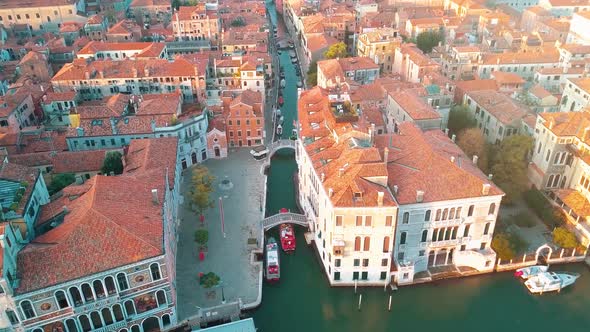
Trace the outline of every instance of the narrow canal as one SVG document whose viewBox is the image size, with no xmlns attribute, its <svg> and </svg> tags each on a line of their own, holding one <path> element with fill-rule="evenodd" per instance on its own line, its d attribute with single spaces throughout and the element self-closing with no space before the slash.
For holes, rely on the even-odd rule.
<svg viewBox="0 0 590 332">
<path fill-rule="evenodd" d="M 566 289 L 559 294 L 548 294 L 541 296 L 532 296 L 510 273 L 496 274 L 452 280 L 417 286 L 404 287 L 392 293 L 381 288 L 359 288 L 356 295 L 353 288 L 330 288 L 311 247 L 306 245 L 302 228 L 297 228 L 297 249 L 294 255 L 281 255 L 281 283 L 263 286 L 263 302 L 252 314 L 259 332 L 307 332 L 410 331 L 476 331 L 480 332 L 539 331 L 587 331 L 590 324 L 590 272 L 584 264 L 555 267 L 553 269 L 581 272 L 582 276 L 573 287 Z M 275 214 L 282 208 L 296 210 L 293 175 L 297 168 L 293 152 L 286 149 L 278 152 L 272 159 L 268 175 L 267 214 Z M 286 74 L 287 86 L 284 93 L 285 105 L 281 108 L 285 118 L 285 133 L 290 133 L 296 114 L 296 77 L 287 52 L 283 52 L 280 58 Z M 273 4 L 269 3 L 273 23 L 277 23 Z M 392 297 L 391 313 L 387 308 L 390 293 Z M 362 309 L 358 310 L 358 299 L 362 293 Z M 277 236 L 276 230 L 271 230 L 271 235 Z"/>
</svg>

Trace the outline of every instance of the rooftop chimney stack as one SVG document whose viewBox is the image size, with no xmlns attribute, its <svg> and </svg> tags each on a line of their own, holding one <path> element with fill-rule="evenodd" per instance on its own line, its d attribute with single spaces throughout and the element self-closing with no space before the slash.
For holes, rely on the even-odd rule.
<svg viewBox="0 0 590 332">
<path fill-rule="evenodd" d="M 477 165 L 478 159 L 479 157 L 476 155 L 474 155 L 472 159 L 473 164 L 476 165 Z"/>
<path fill-rule="evenodd" d="M 152 202 L 155 204 L 159 204 L 158 194 L 158 190 L 157 189 L 153 189 L 151 190 L 152 196 Z"/>
<path fill-rule="evenodd" d="M 482 193 L 484 195 L 489 195 L 489 193 L 491 186 L 490 184 L 483 184 Z"/>
<path fill-rule="evenodd" d="M 345 170 L 342 166 L 339 170 L 339 178 L 340 176 L 341 178 L 344 173 Z"/>
<path fill-rule="evenodd" d="M 445 128 L 444 132 L 447 137 L 448 137 L 449 131 L 449 129 L 447 128 Z"/>
<path fill-rule="evenodd" d="M 370 134 L 371 145 L 375 144 L 374 143 L 375 129 L 375 124 L 373 123 L 371 123 Z"/>
<path fill-rule="evenodd" d="M 454 133 L 451 137 L 452 141 L 455 142 L 456 140 L 456 136 Z"/>
<path fill-rule="evenodd" d="M 321 173 L 321 182 L 323 183 L 325 180 L 325 173 Z"/>
<path fill-rule="evenodd" d="M 330 197 L 334 196 L 333 195 L 333 191 L 334 192 L 333 188 L 329 188 L 328 191 L 329 198 Z"/>
<path fill-rule="evenodd" d="M 399 189 L 398 185 L 394 185 L 393 188 L 394 195 L 397 195 L 398 193 L 398 189 Z"/>
<path fill-rule="evenodd" d="M 424 196 L 424 191 L 418 190 L 416 192 L 416 202 L 419 203 L 423 202 Z"/>
<path fill-rule="evenodd" d="M 377 203 L 378 201 L 378 206 L 381 207 L 383 206 L 384 194 L 384 192 L 379 191 L 378 194 Z"/>
<path fill-rule="evenodd" d="M 387 164 L 388 160 L 389 150 L 386 146 L 384 150 L 384 163 Z"/>
<path fill-rule="evenodd" d="M 454 163 L 455 161 L 455 157 L 453 156 L 450 157 L 451 163 Z"/>
<path fill-rule="evenodd" d="M 488 174 L 488 180 L 490 180 L 491 181 L 493 177 L 493 174 L 489 173 L 491 174 Z"/>
</svg>

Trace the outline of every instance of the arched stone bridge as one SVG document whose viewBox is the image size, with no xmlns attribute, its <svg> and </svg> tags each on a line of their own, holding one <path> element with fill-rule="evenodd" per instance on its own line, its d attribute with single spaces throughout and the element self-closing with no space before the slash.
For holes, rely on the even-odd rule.
<svg viewBox="0 0 590 332">
<path fill-rule="evenodd" d="M 306 226 L 310 225 L 305 215 L 288 212 L 289 213 L 279 213 L 266 218 L 262 220 L 262 224 L 264 231 L 266 231 L 283 223 L 298 224 L 296 225 Z"/>
<path fill-rule="evenodd" d="M 268 159 L 269 157 L 269 159 L 279 150 L 285 148 L 289 148 L 295 150 L 297 141 L 296 140 L 286 139 L 281 139 L 274 142 L 273 141 L 269 147 Z"/>
</svg>

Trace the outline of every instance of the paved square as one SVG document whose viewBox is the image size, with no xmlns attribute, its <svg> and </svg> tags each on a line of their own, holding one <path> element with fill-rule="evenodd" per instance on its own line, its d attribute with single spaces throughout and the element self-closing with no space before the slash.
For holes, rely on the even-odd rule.
<svg viewBox="0 0 590 332">
<path fill-rule="evenodd" d="M 203 163 L 216 178 L 214 185 L 215 190 L 211 197 L 215 202 L 215 207 L 208 210 L 205 214 L 205 226 L 209 231 L 208 252 L 204 261 L 200 263 L 197 244 L 194 240 L 194 234 L 200 224 L 198 216 L 190 207 L 191 168 L 184 171 L 181 191 L 184 196 L 184 202 L 180 207 L 179 215 L 181 219 L 177 257 L 177 281 L 178 319 L 182 320 L 197 313 L 199 307 L 203 308 L 221 304 L 221 287 L 214 289 L 205 289 L 198 284 L 198 272 L 213 272 L 221 277 L 226 302 L 240 299 L 244 305 L 256 301 L 258 296 L 260 267 L 250 264 L 250 252 L 260 245 L 248 245 L 248 238 L 255 238 L 260 240 L 261 228 L 260 224 L 263 217 L 265 176 L 261 173 L 262 161 L 256 161 L 250 156 L 249 149 L 243 148 L 230 152 L 228 158 L 220 160 L 209 160 Z M 225 227 L 225 238 L 221 230 L 220 211 L 218 201 L 221 196 L 223 200 Z M 222 180 L 229 180 L 229 183 L 223 184 Z"/>
</svg>

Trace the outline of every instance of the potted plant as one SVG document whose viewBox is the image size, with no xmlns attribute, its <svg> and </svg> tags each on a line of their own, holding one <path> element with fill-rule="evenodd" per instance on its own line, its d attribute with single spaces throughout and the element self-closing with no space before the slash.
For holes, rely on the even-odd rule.
<svg viewBox="0 0 590 332">
<path fill-rule="evenodd" d="M 204 258 L 204 254 L 207 250 L 208 235 L 208 231 L 205 229 L 197 229 L 194 234 L 195 240 L 199 246 L 199 259 L 202 261 Z"/>
</svg>

